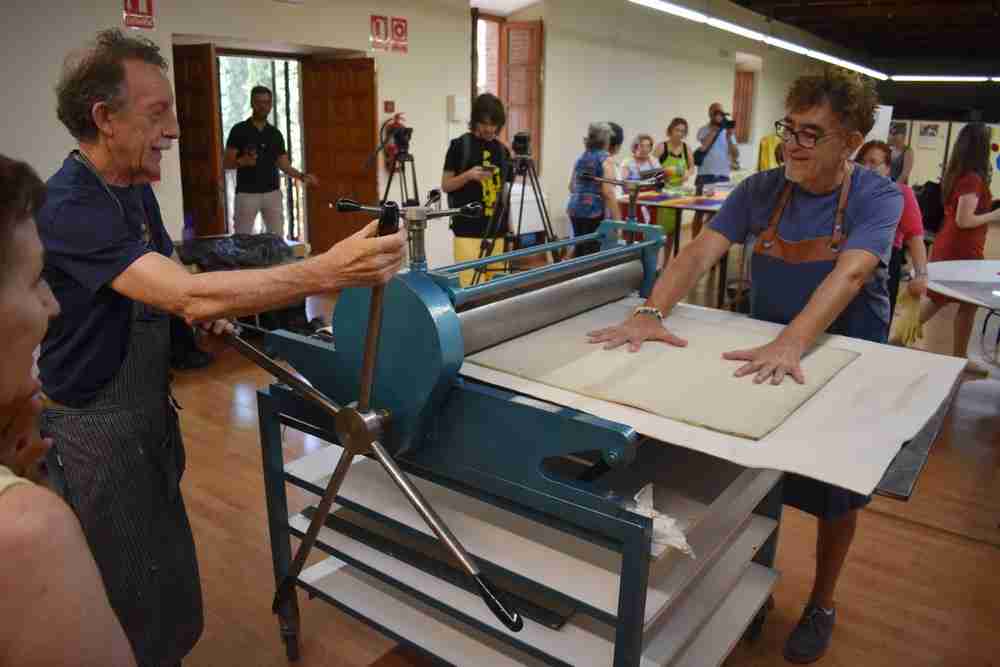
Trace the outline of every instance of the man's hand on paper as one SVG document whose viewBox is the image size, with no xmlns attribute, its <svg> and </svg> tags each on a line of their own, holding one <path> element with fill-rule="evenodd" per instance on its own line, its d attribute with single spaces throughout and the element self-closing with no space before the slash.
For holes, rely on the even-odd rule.
<svg viewBox="0 0 1000 667">
<path fill-rule="evenodd" d="M 666 329 L 656 317 L 645 315 L 633 315 L 619 325 L 594 331 L 588 333 L 588 341 L 592 344 L 604 343 L 604 349 L 609 350 L 617 348 L 628 343 L 630 352 L 637 352 L 645 341 L 658 341 L 680 347 L 687 347 L 687 341 L 676 336 Z"/>
<path fill-rule="evenodd" d="M 805 384 L 805 378 L 801 366 L 801 359 L 805 351 L 805 347 L 793 340 L 785 340 L 780 337 L 765 345 L 754 348 L 724 353 L 723 358 L 727 360 L 743 361 L 747 362 L 734 373 L 737 378 L 755 374 L 754 383 L 760 384 L 770 379 L 771 385 L 780 385 L 787 374 L 800 384 Z"/>
</svg>

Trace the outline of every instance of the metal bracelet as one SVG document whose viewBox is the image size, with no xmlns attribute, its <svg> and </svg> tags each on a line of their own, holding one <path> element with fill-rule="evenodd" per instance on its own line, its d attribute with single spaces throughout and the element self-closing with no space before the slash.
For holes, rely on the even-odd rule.
<svg viewBox="0 0 1000 667">
<path fill-rule="evenodd" d="M 641 306 L 634 309 L 633 313 L 633 317 L 644 314 L 653 315 L 661 322 L 663 321 L 664 317 L 663 313 L 657 308 L 649 306 Z"/>
</svg>

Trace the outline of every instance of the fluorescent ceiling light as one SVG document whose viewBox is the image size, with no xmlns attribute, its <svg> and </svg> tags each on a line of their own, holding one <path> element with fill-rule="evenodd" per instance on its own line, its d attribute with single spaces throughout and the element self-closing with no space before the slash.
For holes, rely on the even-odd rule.
<svg viewBox="0 0 1000 667">
<path fill-rule="evenodd" d="M 817 51 L 740 26 L 736 24 L 713 17 L 664 0 L 627 0 L 633 3 L 699 23 L 705 23 L 713 27 L 756 41 L 760 41 L 771 46 L 826 62 L 841 67 L 855 71 L 880 80 L 885 80 L 890 77 L 882 72 Z"/>
<path fill-rule="evenodd" d="M 765 41 L 766 35 L 720 19 L 709 17 L 705 22 L 710 26 L 756 41 Z"/>
<path fill-rule="evenodd" d="M 668 2 L 661 0 L 630 0 L 630 2 L 653 9 L 661 11 L 693 21 L 702 23 L 706 22 L 708 18 L 705 14 Z"/>
<path fill-rule="evenodd" d="M 769 36 L 764 40 L 766 44 L 785 50 L 807 56 L 811 56 L 811 50 L 805 47 L 774 37 Z"/>
<path fill-rule="evenodd" d="M 947 76 L 925 75 L 892 75 L 891 80 L 898 82 L 965 82 L 969 83 L 976 82 L 984 82 L 989 81 L 989 77 L 983 76 Z M 998 79 L 994 77 L 994 82 Z"/>
<path fill-rule="evenodd" d="M 816 59 L 847 69 L 859 72 L 876 79 L 885 80 L 890 77 L 885 73 L 862 66 L 855 63 L 838 58 L 819 51 L 809 50 L 809 56 Z"/>
</svg>

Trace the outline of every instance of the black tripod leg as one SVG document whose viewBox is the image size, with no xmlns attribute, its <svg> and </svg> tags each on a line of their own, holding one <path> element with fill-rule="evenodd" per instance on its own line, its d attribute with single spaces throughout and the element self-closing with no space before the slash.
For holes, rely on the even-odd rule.
<svg viewBox="0 0 1000 667">
<path fill-rule="evenodd" d="M 420 206 L 420 192 L 418 184 L 417 175 L 417 171 L 415 167 L 415 161 L 411 166 L 411 171 L 413 190 L 413 199 L 412 204 L 416 206 Z M 412 155 L 411 157 L 411 163 L 412 161 Z"/>
<path fill-rule="evenodd" d="M 398 164 L 398 160 L 396 156 L 394 156 L 390 165 L 389 174 L 386 186 L 381 202 L 383 204 L 387 201 L 390 193 L 392 184 Z"/>
<path fill-rule="evenodd" d="M 480 248 L 479 259 L 484 259 L 490 257 L 494 254 L 498 227 L 508 210 L 504 207 L 504 198 L 509 203 L 510 196 L 509 192 L 506 198 L 501 197 L 496 204 L 497 207 L 489 221 L 485 234 L 481 241 Z M 483 265 L 474 270 L 472 285 L 478 285 L 480 281 L 487 272 L 489 265 Z"/>
<path fill-rule="evenodd" d="M 547 237 L 547 242 L 553 242 L 557 240 L 545 200 L 542 194 L 542 190 L 536 168 L 533 162 L 529 163 L 530 173 L 536 195 L 536 200 Z"/>
</svg>

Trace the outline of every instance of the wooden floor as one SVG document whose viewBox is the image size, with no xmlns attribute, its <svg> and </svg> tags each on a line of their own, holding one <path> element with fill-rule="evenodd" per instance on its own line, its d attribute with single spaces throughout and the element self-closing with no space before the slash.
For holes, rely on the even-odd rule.
<svg viewBox="0 0 1000 667">
<path fill-rule="evenodd" d="M 862 514 L 858 535 L 838 590 L 838 622 L 831 650 L 821 664 L 832 667 L 897 666 L 1000 666 L 1000 381 L 969 379 L 964 382 L 912 500 L 908 504 L 877 498 Z M 267 376 L 230 352 L 207 369 L 179 374 L 174 390 L 183 406 L 182 420 L 188 455 L 188 468 L 183 485 L 199 551 L 206 611 L 206 632 L 185 665 L 203 667 L 285 665 L 285 656 L 270 609 L 273 581 L 267 533 L 254 391 L 269 381 Z M 815 552 L 815 524 L 811 518 L 788 508 L 781 527 L 777 566 L 782 573 L 775 595 L 777 604 L 760 639 L 753 645 L 741 644 L 726 663 L 729 667 L 783 665 L 782 643 L 796 622 L 811 585 Z M 429 663 L 326 604 L 300 596 L 304 633 L 300 666 L 422 666 Z M 950 322 L 942 318 L 929 326 L 925 345 L 934 352 L 950 351 Z M 321 445 L 315 440 L 290 431 L 286 436 L 286 458 L 293 459 Z M 292 511 L 304 506 L 307 497 L 289 487 Z M 701 285 L 693 300 L 705 301 L 714 291 L 711 282 Z M 989 256 L 1000 257 L 1000 235 L 993 229 Z"/>
</svg>

